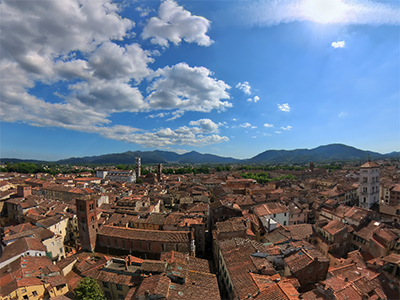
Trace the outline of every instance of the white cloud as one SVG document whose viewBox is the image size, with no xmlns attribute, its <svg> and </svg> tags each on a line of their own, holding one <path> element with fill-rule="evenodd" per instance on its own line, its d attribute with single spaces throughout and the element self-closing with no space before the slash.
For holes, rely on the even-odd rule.
<svg viewBox="0 0 400 300">
<path fill-rule="evenodd" d="M 133 22 L 119 16 L 119 5 L 106 0 L 80 1 L 74 0 L 62 1 L 0 1 L 1 34 L 0 39 L 0 102 L 0 120 L 7 122 L 21 122 L 34 126 L 58 127 L 78 131 L 99 134 L 106 138 L 142 145 L 148 147 L 168 147 L 175 144 L 198 146 L 208 145 L 230 140 L 226 137 L 217 135 L 219 125 L 207 119 L 193 121 L 191 126 L 184 126 L 177 129 L 163 128 L 150 131 L 112 123 L 110 115 L 117 112 L 147 112 L 165 108 L 173 111 L 150 115 L 149 117 L 161 117 L 171 114 L 173 118 L 178 118 L 187 110 L 208 112 L 214 109 L 223 110 L 233 105 L 220 99 L 230 99 L 227 91 L 230 87 L 222 81 L 210 77 L 211 73 L 208 69 L 200 67 L 192 68 L 182 64 L 153 71 L 148 67 L 156 53 L 143 50 L 138 44 L 120 46 L 113 42 L 132 35 Z M 45 100 L 28 93 L 40 82 L 49 86 L 60 81 L 68 88 L 68 92 L 62 91 L 51 93 Z M 149 96 L 145 99 L 136 86 L 146 78 L 150 79 Z M 170 97 L 164 98 L 162 93 L 166 93 Z"/>
<path fill-rule="evenodd" d="M 231 119 L 234 121 L 237 121 L 237 119 L 235 118 Z"/>
<path fill-rule="evenodd" d="M 338 117 L 342 117 L 346 115 L 346 113 L 345 112 L 341 112 L 338 116 Z"/>
<path fill-rule="evenodd" d="M 339 48 L 344 48 L 345 46 L 345 41 L 339 41 L 335 42 L 332 42 L 331 46 L 336 49 Z"/>
<path fill-rule="evenodd" d="M 166 0 L 161 3 L 159 10 L 158 17 L 153 17 L 148 20 L 146 25 L 143 30 L 142 34 L 142 38 L 145 39 L 151 38 L 151 43 L 158 44 L 164 47 L 168 47 L 169 41 L 177 45 L 183 40 L 189 43 L 196 43 L 202 46 L 209 46 L 214 42 L 206 34 L 210 26 L 210 21 L 203 17 L 191 15 L 191 13 L 180 6 L 175 2 L 171 0 Z"/>
<path fill-rule="evenodd" d="M 287 103 L 283 103 L 285 104 L 278 104 L 279 111 L 280 110 L 285 112 L 289 112 L 290 110 L 289 104 Z"/>
<path fill-rule="evenodd" d="M 139 82 L 145 77 L 149 76 L 151 71 L 147 66 L 148 63 L 151 63 L 155 60 L 150 57 L 150 53 L 144 50 L 137 44 L 126 45 L 125 47 L 116 45 L 115 43 L 109 42 L 105 42 L 97 49 L 92 54 L 88 62 L 88 67 L 93 68 L 93 76 L 98 77 L 96 78 L 109 80 L 112 79 L 121 78 L 125 81 L 129 81 L 132 78 Z"/>
<path fill-rule="evenodd" d="M 227 90 L 231 87 L 222 81 L 210 77 L 211 71 L 203 67 L 190 67 L 184 63 L 180 63 L 174 66 L 159 69 L 153 73 L 152 77 L 154 80 L 147 90 L 150 93 L 146 100 L 151 109 L 180 109 L 176 112 L 181 115 L 186 111 L 194 111 L 209 112 L 214 109 L 223 110 L 233 106 L 229 101 L 221 101 L 221 99 L 229 99 L 230 97 Z"/>
<path fill-rule="evenodd" d="M 254 101 L 256 103 L 261 99 L 257 96 L 256 96 L 252 99 L 253 98 L 248 98 L 247 101 L 249 102 L 253 102 Z"/>
<path fill-rule="evenodd" d="M 256 126 L 251 126 L 252 129 L 256 129 L 258 127 Z"/>
<path fill-rule="evenodd" d="M 265 123 L 263 126 L 267 128 L 273 127 L 275 125 L 271 124 Z"/>
<path fill-rule="evenodd" d="M 281 23 L 287 23 L 299 21 L 309 21 L 324 24 L 366 24 L 377 25 L 388 24 L 395 25 L 400 24 L 400 9 L 398 4 L 394 2 L 381 2 L 366 0 L 355 0 L 351 1 L 335 0 L 276 0 L 272 1 L 268 0 L 261 0 L 250 4 L 246 2 L 246 4 L 238 7 L 237 16 L 244 22 L 251 25 L 264 26 L 270 26 L 277 25 Z"/>
<path fill-rule="evenodd" d="M 281 127 L 281 129 L 289 131 L 290 130 L 294 127 L 290 126 L 287 126 L 285 127 Z"/>
<path fill-rule="evenodd" d="M 240 124 L 239 127 L 246 128 L 253 126 L 249 123 L 247 121 L 246 123 Z"/>
<path fill-rule="evenodd" d="M 257 136 L 252 136 L 252 138 L 257 138 Z"/>
<path fill-rule="evenodd" d="M 154 9 L 153 9 L 149 7 L 136 7 L 136 11 L 140 12 L 140 16 L 143 17 L 147 17 L 150 12 L 154 12 Z"/>
<path fill-rule="evenodd" d="M 222 125 L 224 124 L 222 124 L 220 125 L 213 122 L 212 120 L 208 119 L 202 119 L 195 121 L 191 121 L 189 124 L 192 126 L 200 126 L 202 133 L 205 133 L 218 132 L 218 127 Z"/>
<path fill-rule="evenodd" d="M 271 136 L 271 134 L 267 133 L 263 133 L 263 136 Z"/>
<path fill-rule="evenodd" d="M 238 88 L 244 92 L 245 94 L 250 95 L 251 93 L 251 87 L 247 81 L 246 81 L 242 83 L 239 82 L 236 86 L 236 88 Z"/>
<path fill-rule="evenodd" d="M 280 134 L 282 133 L 279 131 L 275 131 L 275 133 Z"/>
<path fill-rule="evenodd" d="M 161 118 L 166 116 L 170 114 L 169 112 L 165 112 L 167 113 L 162 113 L 150 115 L 147 116 L 147 118 Z"/>
</svg>

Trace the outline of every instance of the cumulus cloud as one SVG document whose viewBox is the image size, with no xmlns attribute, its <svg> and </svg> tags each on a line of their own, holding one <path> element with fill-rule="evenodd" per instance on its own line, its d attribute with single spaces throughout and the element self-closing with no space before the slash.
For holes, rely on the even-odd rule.
<svg viewBox="0 0 400 300">
<path fill-rule="evenodd" d="M 271 124 L 265 123 L 263 126 L 267 128 L 273 127 L 275 125 Z"/>
<path fill-rule="evenodd" d="M 285 127 L 281 127 L 281 129 L 289 131 L 290 130 L 294 127 L 290 126 L 287 126 Z"/>
<path fill-rule="evenodd" d="M 129 132 L 129 128 L 123 128 L 126 132 L 117 133 L 113 127 L 109 128 L 101 128 L 101 132 L 98 132 L 104 137 L 121 141 L 138 144 L 147 147 L 169 147 L 173 145 L 178 145 L 201 146 L 214 144 L 229 141 L 229 138 L 225 136 L 220 136 L 217 134 L 211 134 L 202 128 L 200 127 L 190 127 L 184 126 L 173 130 L 170 128 L 162 128 L 157 130 L 145 132 Z"/>
<path fill-rule="evenodd" d="M 246 122 L 247 123 L 240 124 L 239 127 L 245 128 L 252 127 L 252 125 L 250 123 Z"/>
<path fill-rule="evenodd" d="M 279 131 L 275 131 L 275 133 L 280 134 L 282 133 Z"/>
<path fill-rule="evenodd" d="M 352 1 L 334 0 L 276 0 L 272 1 L 268 0 L 260 0 L 253 3 L 239 6 L 237 13 L 238 17 L 244 22 L 251 25 L 262 26 L 270 26 L 277 25 L 281 23 L 287 23 L 299 21 L 309 21 L 324 24 L 363 24 L 380 25 L 385 24 L 396 25 L 400 24 L 400 9 L 398 4 L 393 2 L 379 2 L 367 0 L 356 0 Z"/>
<path fill-rule="evenodd" d="M 147 118 L 161 118 L 166 116 L 170 114 L 169 112 L 165 112 L 167 113 L 163 113 L 148 115 Z"/>
<path fill-rule="evenodd" d="M 255 103 L 259 101 L 261 99 L 257 96 L 253 97 L 255 98 L 248 98 L 247 101 L 249 102 L 253 102 L 254 100 Z"/>
<path fill-rule="evenodd" d="M 150 93 L 146 100 L 152 109 L 172 109 L 179 108 L 175 116 L 181 116 L 186 111 L 194 111 L 209 112 L 214 109 L 223 110 L 233 106 L 229 101 L 221 101 L 221 99 L 229 99 L 230 97 L 227 90 L 231 87 L 224 82 L 210 77 L 211 71 L 203 67 L 190 67 L 185 63 L 180 63 L 171 67 L 165 67 L 154 72 L 152 76 L 154 80 L 147 90 Z"/>
<path fill-rule="evenodd" d="M 168 47 L 169 41 L 177 45 L 183 40 L 189 43 L 196 43 L 202 46 L 209 46 L 214 42 L 206 34 L 210 26 L 210 21 L 203 17 L 193 15 L 175 2 L 171 0 L 167 0 L 162 2 L 159 8 L 158 17 L 153 17 L 148 20 L 146 25 L 143 30 L 142 37 L 144 39 L 152 38 L 150 40 L 152 43 L 160 45 L 164 47 Z"/>
<path fill-rule="evenodd" d="M 155 10 L 149 7 L 145 7 L 139 6 L 140 7 L 136 7 L 136 11 L 140 12 L 140 16 L 143 17 L 149 16 L 148 15 L 149 13 L 154 11 Z"/>
<path fill-rule="evenodd" d="M 168 67 L 154 71 L 148 67 L 156 53 L 143 50 L 138 44 L 120 45 L 114 42 L 133 35 L 134 22 L 121 17 L 119 5 L 106 0 L 67 0 L 63 1 L 0 1 L 0 17 L 2 21 L 0 40 L 0 96 L 2 103 L 0 107 L 0 119 L 5 122 L 22 122 L 34 126 L 58 127 L 78 131 L 99 134 L 107 138 L 152 147 L 164 147 L 175 144 L 198 146 L 228 141 L 227 137 L 217 135 L 219 125 L 207 119 L 197 120 L 190 126 L 184 126 L 177 129 L 165 128 L 148 131 L 137 128 L 112 123 L 110 116 L 118 112 L 146 112 L 166 108 L 173 111 L 150 115 L 149 117 L 161 117 L 171 114 L 173 119 L 178 117 L 188 110 L 208 112 L 214 109 L 223 110 L 233 105 L 227 101 L 221 101 L 230 97 L 227 91 L 230 87 L 222 81 L 212 78 L 209 70 L 201 67 L 191 68 L 184 64 Z M 54 83 L 61 82 L 69 89 L 50 94 L 45 100 L 29 93 L 39 82 L 52 88 Z M 138 83 L 143 83 L 145 78 L 150 85 L 148 97 L 144 98 L 138 87 Z M 165 98 L 162 93 L 169 96 Z M 196 42 L 201 43 L 199 38 Z"/>
<path fill-rule="evenodd" d="M 88 62 L 88 67 L 93 68 L 93 76 L 97 77 L 100 79 L 107 79 L 107 80 L 119 78 L 125 79 L 125 81 L 129 81 L 132 78 L 139 82 L 145 77 L 150 76 L 150 70 L 147 65 L 155 60 L 150 57 L 150 53 L 148 51 L 144 51 L 138 44 L 134 44 L 123 46 L 118 46 L 117 44 L 110 42 L 105 42 L 92 54 Z"/>
<path fill-rule="evenodd" d="M 194 126 L 200 126 L 202 134 L 203 133 L 207 133 L 218 132 L 218 127 L 224 124 L 217 124 L 212 121 L 213 120 L 207 119 L 201 119 L 199 120 L 190 122 L 189 125 Z"/>
<path fill-rule="evenodd" d="M 247 81 L 246 81 L 242 83 L 239 82 L 236 86 L 236 88 L 238 88 L 244 92 L 245 94 L 250 95 L 251 93 L 251 87 Z"/>
<path fill-rule="evenodd" d="M 339 48 L 344 48 L 345 46 L 345 41 L 339 41 L 335 42 L 332 42 L 331 46 L 336 49 Z"/>
<path fill-rule="evenodd" d="M 280 110 L 285 112 L 289 112 L 290 110 L 289 104 L 287 103 L 283 103 L 285 104 L 278 104 L 279 111 Z"/>
</svg>

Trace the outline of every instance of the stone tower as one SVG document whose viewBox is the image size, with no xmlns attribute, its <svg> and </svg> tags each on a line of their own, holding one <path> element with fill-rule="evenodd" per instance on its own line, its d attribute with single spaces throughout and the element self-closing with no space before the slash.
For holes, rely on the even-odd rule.
<svg viewBox="0 0 400 300">
<path fill-rule="evenodd" d="M 162 163 L 158 164 L 157 174 L 157 178 L 158 182 L 161 182 L 162 172 L 162 164 L 160 164 Z"/>
<path fill-rule="evenodd" d="M 379 203 L 380 174 L 380 170 L 379 165 L 373 162 L 369 161 L 360 167 L 360 173 L 359 196 L 359 206 L 367 209 L 371 208 L 374 203 Z"/>
<path fill-rule="evenodd" d="M 76 204 L 78 224 L 80 239 L 82 250 L 93 252 L 95 248 L 98 229 L 97 217 L 96 210 L 96 200 L 89 198 L 83 199 L 76 199 Z"/>
<path fill-rule="evenodd" d="M 139 157 L 135 157 L 135 166 L 136 178 L 138 179 L 141 175 L 141 158 Z"/>
</svg>

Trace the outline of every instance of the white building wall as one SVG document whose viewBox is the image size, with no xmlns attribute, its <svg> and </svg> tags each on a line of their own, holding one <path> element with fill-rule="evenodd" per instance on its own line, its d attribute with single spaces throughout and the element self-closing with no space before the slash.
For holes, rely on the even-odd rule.
<svg viewBox="0 0 400 300">
<path fill-rule="evenodd" d="M 360 171 L 359 199 L 359 206 L 363 208 L 369 209 L 374 203 L 379 203 L 380 176 L 380 172 L 379 168 L 375 167 L 373 168 L 362 168 Z"/>
</svg>

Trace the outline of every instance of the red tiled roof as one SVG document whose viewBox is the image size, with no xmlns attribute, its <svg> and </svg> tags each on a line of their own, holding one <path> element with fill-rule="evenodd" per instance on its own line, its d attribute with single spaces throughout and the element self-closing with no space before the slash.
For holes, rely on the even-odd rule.
<svg viewBox="0 0 400 300">
<path fill-rule="evenodd" d="M 190 232 L 188 231 L 166 231 L 148 230 L 144 230 L 132 228 L 124 228 L 111 226 L 107 225 L 103 225 L 100 229 L 98 235 L 128 239 L 147 241 L 175 242 L 182 243 L 189 242 Z"/>
</svg>

